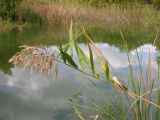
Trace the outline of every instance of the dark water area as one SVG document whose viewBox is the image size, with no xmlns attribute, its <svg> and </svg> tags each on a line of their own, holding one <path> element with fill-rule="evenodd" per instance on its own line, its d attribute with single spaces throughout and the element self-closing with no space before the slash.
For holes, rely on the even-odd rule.
<svg viewBox="0 0 160 120">
<path fill-rule="evenodd" d="M 15 31 L 3 33 L 0 33 L 0 120 L 68 120 L 76 120 L 77 118 L 72 107 L 69 103 L 69 97 L 73 95 L 80 89 L 82 95 L 101 104 L 105 101 L 101 99 L 102 95 L 99 94 L 88 77 L 66 66 L 57 63 L 59 71 L 58 77 L 48 76 L 44 78 L 42 74 L 36 72 L 32 72 L 15 67 L 8 63 L 9 58 L 10 58 L 19 50 L 19 46 L 24 45 L 46 45 L 50 48 L 57 50 L 55 45 L 61 44 L 65 44 L 68 39 L 68 32 L 66 28 L 57 28 L 53 29 L 39 28 L 32 29 L 19 32 Z M 125 30 L 121 30 L 124 36 L 124 40 L 123 40 L 119 30 L 112 30 L 105 28 L 95 28 L 88 28 L 87 30 L 90 35 L 95 43 L 100 49 L 109 62 L 112 67 L 112 71 L 114 75 L 122 81 L 125 85 L 129 86 L 128 78 L 129 72 L 129 64 L 132 65 L 133 73 L 135 77 L 139 75 L 140 71 L 139 66 L 139 58 L 140 60 L 144 77 L 148 69 L 148 61 L 151 60 L 152 77 L 156 76 L 158 71 L 159 61 L 160 35 L 156 36 L 157 30 L 145 30 L 137 31 Z M 101 88 L 105 91 L 106 94 L 110 94 L 109 96 L 114 98 L 112 94 L 118 95 L 117 91 L 108 85 L 104 85 L 98 81 L 92 80 Z M 83 36 L 79 38 L 79 44 L 83 51 L 89 56 L 89 52 Z M 86 104 L 89 102 L 88 101 L 83 100 L 78 102 Z M 128 61 L 128 54 L 130 57 L 130 63 Z M 76 54 L 74 54 L 74 58 L 76 61 Z M 125 49 L 127 44 L 128 50 Z"/>
</svg>

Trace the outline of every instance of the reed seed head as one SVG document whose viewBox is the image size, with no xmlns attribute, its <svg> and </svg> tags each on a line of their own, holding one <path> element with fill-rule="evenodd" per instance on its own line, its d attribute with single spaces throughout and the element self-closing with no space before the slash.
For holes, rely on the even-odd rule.
<svg viewBox="0 0 160 120">
<path fill-rule="evenodd" d="M 57 75 L 57 67 L 54 66 L 54 58 L 55 58 L 54 54 L 47 55 L 44 51 L 48 48 L 44 46 L 36 46 L 32 47 L 30 46 L 24 45 L 20 47 L 21 49 L 21 51 L 15 54 L 9 61 L 9 63 L 15 64 L 14 65 L 25 69 L 29 69 L 31 70 L 43 72 L 43 73 L 48 74 Z"/>
</svg>

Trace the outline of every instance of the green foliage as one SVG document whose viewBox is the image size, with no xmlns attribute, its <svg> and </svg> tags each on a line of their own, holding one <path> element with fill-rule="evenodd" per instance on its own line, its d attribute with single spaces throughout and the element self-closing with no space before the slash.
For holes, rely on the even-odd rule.
<svg viewBox="0 0 160 120">
<path fill-rule="evenodd" d="M 82 31 L 87 40 L 88 44 L 90 60 L 88 60 L 88 61 L 90 68 L 93 72 L 93 73 L 88 73 L 85 71 L 78 68 L 77 70 L 89 76 L 97 79 L 106 83 L 110 83 L 113 86 L 117 88 L 122 91 L 123 91 L 131 97 L 132 97 L 136 100 L 131 105 L 128 112 L 127 113 L 124 118 L 124 112 L 122 112 L 123 116 L 122 115 L 121 119 L 126 119 L 130 110 L 131 109 L 135 110 L 135 113 L 133 114 L 136 114 L 138 120 L 145 119 L 146 119 L 147 115 L 150 119 L 150 114 L 148 111 L 152 110 L 150 106 L 153 105 L 158 108 L 157 109 L 156 116 L 157 120 L 159 119 L 158 113 L 160 108 L 160 106 L 159 105 L 152 102 L 152 98 L 149 100 L 145 98 L 143 98 L 143 93 L 141 97 L 141 91 L 142 83 L 136 84 L 132 69 L 131 64 L 129 69 L 130 73 L 129 78 L 130 76 L 132 80 L 131 82 L 133 90 L 133 92 L 130 92 L 127 87 L 126 87 L 114 76 L 112 74 L 109 68 L 109 64 L 107 60 L 104 56 L 100 50 L 94 43 L 87 33 L 85 31 L 83 27 Z M 106 77 L 106 79 L 103 79 L 105 78 L 101 76 L 97 77 L 96 75 L 94 75 L 94 69 L 96 69 L 96 66 L 94 66 L 93 55 L 95 56 L 99 64 L 101 69 Z M 72 103 L 71 101 L 73 108 L 74 106 L 75 111 L 80 119 L 84 120 L 83 114 L 82 113 L 80 107 L 88 108 L 91 109 L 97 113 L 97 109 L 86 107 L 88 106 L 79 105 L 79 107 L 77 107 L 78 105 L 73 104 L 73 100 Z M 85 53 L 82 51 L 80 51 L 80 49 L 76 43 L 75 41 L 75 46 L 73 47 L 78 47 L 79 51 L 77 54 L 80 54 L 81 60 L 85 61 L 86 60 L 82 57 Z M 111 113 L 107 110 L 104 110 L 104 108 L 100 108 L 104 114 L 104 119 L 106 115 L 108 119 L 108 114 L 106 113 Z M 154 82 L 150 83 L 152 84 L 151 88 L 149 88 L 152 95 L 153 89 L 154 91 L 153 84 Z M 142 107 L 141 104 L 146 104 L 146 103 L 148 104 L 148 108 Z M 121 34 L 121 35 L 124 41 L 124 37 L 122 33 Z M 144 91 L 144 96 L 146 93 L 146 88 Z M 73 34 L 73 30 L 70 26 L 72 32 L 72 36 Z M 138 60 L 139 61 L 139 65 L 141 66 L 141 62 Z M 130 62 L 130 58 L 128 58 L 129 64 Z M 141 71 L 140 76 L 142 76 L 142 72 Z M 131 102 L 128 98 L 129 103 Z M 72 67 L 73 65 L 69 63 Z M 79 65 L 84 65 L 84 63 L 82 64 Z M 139 58 L 138 54 L 137 52 L 137 55 Z M 87 59 L 89 59 L 88 56 Z M 74 40 L 76 41 L 75 38 Z M 73 38 L 73 36 L 71 37 Z M 77 49 L 76 51 L 78 51 Z M 87 64 L 86 62 L 85 64 Z M 150 69 L 149 67 L 148 69 Z M 135 107 L 134 105 L 135 103 Z M 117 114 L 116 116 L 118 116 Z M 159 102 L 159 99 L 158 100 Z M 108 110 L 108 107 L 107 108 Z M 116 114 L 116 111 L 115 112 Z"/>
<path fill-rule="evenodd" d="M 41 25 L 42 23 L 42 17 L 36 13 L 31 10 L 32 9 L 27 9 L 27 11 L 25 11 L 25 12 L 22 16 L 24 22 L 28 22 L 33 24 L 37 24 Z M 43 19 L 45 19 L 44 17 Z"/>
<path fill-rule="evenodd" d="M 106 77 L 106 79 L 104 81 L 106 81 L 116 87 L 126 92 L 128 89 L 115 77 L 113 77 L 111 72 L 109 68 L 109 64 L 107 59 L 104 56 L 100 49 L 97 47 L 96 46 L 92 40 L 86 32 L 84 28 L 83 27 L 81 33 L 82 33 L 84 34 L 81 34 L 85 36 L 88 43 L 89 55 L 90 58 L 86 55 L 85 54 L 78 45 L 76 41 L 77 41 L 77 35 L 74 35 L 73 28 L 73 24 L 71 20 L 71 22 L 69 32 L 69 42 L 64 47 L 60 46 L 59 51 L 60 49 L 60 55 L 63 60 L 64 64 L 66 64 L 73 67 L 82 72 L 88 75 L 103 81 L 103 80 L 101 76 L 98 75 L 100 75 L 99 70 L 97 73 L 97 69 L 94 65 L 93 54 L 96 57 L 101 69 Z M 76 53 L 78 57 L 79 63 L 80 64 L 82 69 L 79 69 L 78 67 L 72 58 L 74 49 L 76 49 Z M 87 64 L 90 69 L 94 73 L 90 74 L 86 73 L 87 72 L 83 70 L 87 69 L 85 68 L 85 64 Z M 66 46 L 68 50 L 69 47 L 70 49 L 70 54 L 66 52 Z"/>
<path fill-rule="evenodd" d="M 93 56 L 92 50 L 90 44 L 88 44 L 89 51 L 90 57 L 90 61 L 93 74 L 94 74 L 94 67 L 95 69 L 94 65 Z"/>
<path fill-rule="evenodd" d="M 16 7 L 18 7 L 18 5 L 23 1 L 21 0 L 0 0 L 0 15 L 3 19 L 7 20 L 5 19 L 14 20 L 15 19 Z"/>
<path fill-rule="evenodd" d="M 79 109 L 80 109 L 77 105 L 77 104 L 74 99 L 69 99 L 69 100 L 73 107 L 80 120 L 86 120 L 83 114 Z"/>
<path fill-rule="evenodd" d="M 156 4 L 160 3 L 160 0 L 152 0 L 153 3 Z"/>
<path fill-rule="evenodd" d="M 148 2 L 149 3 L 153 1 L 160 1 L 158 0 L 65 0 L 65 2 L 70 3 L 77 3 L 89 5 L 96 7 L 105 7 L 107 3 L 108 4 L 122 4 L 120 3 L 126 4 L 124 3 L 128 4 L 126 3 L 139 2 Z M 59 2 L 63 2 L 60 0 L 59 0 Z"/>
<path fill-rule="evenodd" d="M 76 43 L 75 46 L 75 47 L 77 54 L 78 59 L 81 66 L 84 71 L 85 69 L 85 62 L 83 60 L 83 55 L 82 51 Z"/>
<path fill-rule="evenodd" d="M 69 31 L 69 35 L 70 47 L 70 51 L 71 57 L 73 54 L 74 43 L 73 36 L 73 26 L 72 28 L 73 24 L 71 20 L 71 22 Z"/>
<path fill-rule="evenodd" d="M 66 62 L 68 62 L 68 64 L 69 64 L 74 68 L 78 69 L 78 67 L 72 58 L 67 52 L 63 51 L 62 47 L 59 48 L 59 49 L 63 60 L 66 65 Z"/>
<path fill-rule="evenodd" d="M 89 2 L 92 6 L 99 7 L 103 7 L 107 4 L 108 0 L 89 0 Z"/>
</svg>

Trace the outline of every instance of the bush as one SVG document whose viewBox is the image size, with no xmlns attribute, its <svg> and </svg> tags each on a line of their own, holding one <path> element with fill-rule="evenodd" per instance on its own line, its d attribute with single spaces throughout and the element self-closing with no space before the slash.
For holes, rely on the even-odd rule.
<svg viewBox="0 0 160 120">
<path fill-rule="evenodd" d="M 9 20 L 14 20 L 15 19 L 16 7 L 20 4 L 22 0 L 0 0 L 0 17 L 1 15 L 2 19 Z"/>
<path fill-rule="evenodd" d="M 160 4 L 160 0 L 152 0 L 154 4 Z"/>
<path fill-rule="evenodd" d="M 25 12 L 22 16 L 23 22 L 28 22 L 33 24 L 37 24 L 41 25 L 42 23 L 42 17 L 30 9 L 26 9 L 28 10 L 26 11 Z"/>
</svg>

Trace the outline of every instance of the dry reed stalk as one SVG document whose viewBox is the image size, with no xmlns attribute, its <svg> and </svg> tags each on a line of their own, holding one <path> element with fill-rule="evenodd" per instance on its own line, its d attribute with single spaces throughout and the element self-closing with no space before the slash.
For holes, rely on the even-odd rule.
<svg viewBox="0 0 160 120">
<path fill-rule="evenodd" d="M 43 50 L 48 49 L 44 46 L 38 46 L 32 47 L 24 45 L 25 46 L 21 46 L 22 50 L 14 55 L 9 61 L 9 63 L 11 63 L 15 65 L 16 66 L 26 69 L 35 70 L 33 71 L 38 71 L 42 72 L 46 74 L 56 75 L 57 77 L 57 67 L 55 67 L 53 61 L 54 63 L 54 54 L 50 55 L 46 55 L 43 51 Z"/>
</svg>

